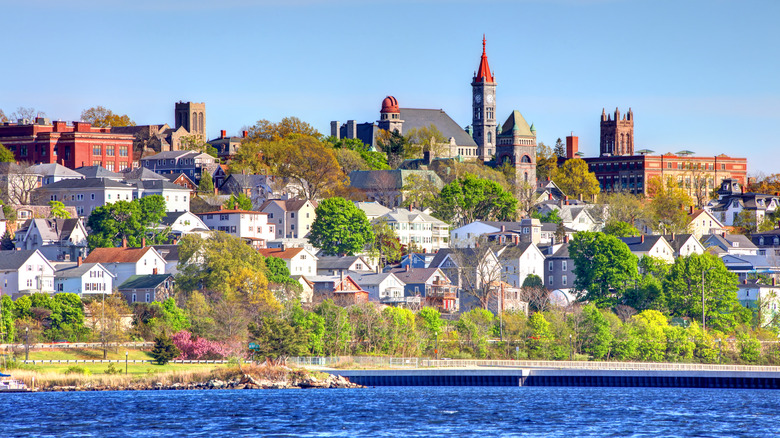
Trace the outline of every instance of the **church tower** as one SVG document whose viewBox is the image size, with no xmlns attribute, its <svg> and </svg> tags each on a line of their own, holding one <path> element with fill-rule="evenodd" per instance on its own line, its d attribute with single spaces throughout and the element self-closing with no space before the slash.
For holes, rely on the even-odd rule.
<svg viewBox="0 0 780 438">
<path fill-rule="evenodd" d="M 197 137 L 202 141 L 207 141 L 205 120 L 205 103 L 185 102 L 180 102 L 175 103 L 175 129 L 182 127 L 189 132 L 189 134 Z"/>
<path fill-rule="evenodd" d="M 634 121 L 632 109 L 630 107 L 627 114 L 621 120 L 620 115 L 620 111 L 616 108 L 613 119 L 611 114 L 607 114 L 603 108 L 602 113 L 600 127 L 600 156 L 630 156 L 634 155 Z"/>
<path fill-rule="evenodd" d="M 483 51 L 478 69 L 472 80 L 473 102 L 472 136 L 477 146 L 477 156 L 484 161 L 488 161 L 496 152 L 496 133 L 497 123 L 495 117 L 496 102 L 495 98 L 496 82 L 490 70 L 486 53 L 486 41 L 483 34 Z"/>
<path fill-rule="evenodd" d="M 501 133 L 497 137 L 496 154 L 496 164 L 500 165 L 508 161 L 515 169 L 515 174 L 516 185 L 531 190 L 536 190 L 536 132 L 533 125 L 529 126 L 519 111 L 514 110 L 503 125 Z"/>
</svg>

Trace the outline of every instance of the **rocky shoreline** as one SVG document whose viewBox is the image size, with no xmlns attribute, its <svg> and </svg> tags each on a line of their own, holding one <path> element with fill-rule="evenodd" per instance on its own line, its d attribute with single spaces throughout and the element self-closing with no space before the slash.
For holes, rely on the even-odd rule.
<svg viewBox="0 0 780 438">
<path fill-rule="evenodd" d="M 165 384 L 158 382 L 153 384 L 141 383 L 133 383 L 124 387 L 104 386 L 93 386 L 89 384 L 81 386 L 56 386 L 37 388 L 36 391 L 45 392 L 107 391 L 136 391 L 159 390 L 207 390 L 226 389 L 235 390 L 258 389 L 293 389 L 328 388 L 332 389 L 341 388 L 364 388 L 363 386 L 349 382 L 349 380 L 341 376 L 331 375 L 324 379 L 318 379 L 312 376 L 299 380 L 277 380 L 257 379 L 245 373 L 242 378 L 227 380 L 212 379 L 204 382 L 182 383 Z"/>
</svg>

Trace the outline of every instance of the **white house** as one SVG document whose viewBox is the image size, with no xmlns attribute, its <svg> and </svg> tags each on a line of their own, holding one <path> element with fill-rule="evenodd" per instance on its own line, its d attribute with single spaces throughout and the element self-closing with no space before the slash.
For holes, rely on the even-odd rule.
<svg viewBox="0 0 780 438">
<path fill-rule="evenodd" d="M 379 217 L 382 216 L 391 211 L 392 210 L 382 205 L 377 202 L 369 202 L 355 201 L 354 203 L 356 207 L 357 207 L 365 213 L 367 218 L 370 222 Z"/>
<path fill-rule="evenodd" d="M 316 204 L 310 200 L 288 199 L 285 200 L 275 199 L 265 201 L 258 210 L 268 214 L 268 223 L 275 225 L 277 239 L 282 238 L 303 238 L 307 236 L 315 219 L 315 214 Z"/>
<path fill-rule="evenodd" d="M 47 185 L 35 190 L 48 200 L 61 202 L 65 205 L 75 207 L 78 215 L 84 217 L 90 215 L 94 209 L 119 200 L 131 201 L 134 197 L 135 190 L 132 186 L 106 178 L 91 178 L 87 179 L 65 179 Z"/>
<path fill-rule="evenodd" d="M 700 240 L 703 246 L 709 251 L 719 255 L 727 254 L 732 255 L 758 255 L 758 247 L 749 239 L 745 236 L 740 234 L 730 234 L 722 233 L 720 234 L 715 234 L 703 235 Z"/>
<path fill-rule="evenodd" d="M 665 261 L 670 264 L 674 263 L 675 255 L 675 251 L 669 243 L 663 236 L 657 235 L 642 235 L 638 237 L 627 237 L 619 238 L 628 246 L 632 253 L 640 259 L 645 256 L 651 256 Z"/>
<path fill-rule="evenodd" d="M 39 175 L 40 181 L 42 185 L 46 185 L 63 180 L 70 179 L 84 179 L 85 177 L 80 173 L 70 169 L 57 163 L 47 163 L 45 164 L 40 164 L 29 167 L 28 172 Z"/>
<path fill-rule="evenodd" d="M 703 209 L 701 210 L 694 210 L 691 206 L 691 210 L 688 216 L 688 231 L 692 233 L 699 240 L 704 234 L 721 234 L 724 230 L 724 225 L 709 211 Z"/>
<path fill-rule="evenodd" d="M 20 249 L 39 249 L 48 260 L 59 261 L 74 261 L 80 256 L 85 256 L 87 249 L 87 232 L 81 219 L 31 219 L 15 233 L 15 248 Z"/>
<path fill-rule="evenodd" d="M 165 273 L 166 261 L 154 248 L 150 246 L 139 248 L 129 248 L 125 247 L 115 248 L 96 248 L 91 251 L 84 263 L 100 263 L 110 272 L 115 276 L 115 284 L 120 285 L 133 275 L 138 275 L 161 274 Z"/>
<path fill-rule="evenodd" d="M 520 222 L 479 221 L 476 221 L 460 227 L 450 230 L 450 247 L 455 248 L 460 248 L 473 247 L 480 237 L 487 234 L 510 231 L 515 231 L 522 230 L 522 226 Z"/>
<path fill-rule="evenodd" d="M 32 250 L 0 251 L 0 284 L 2 295 L 8 295 L 15 299 L 19 296 L 38 292 L 45 293 L 54 293 L 54 267 L 38 249 Z"/>
<path fill-rule="evenodd" d="M 672 234 L 670 235 L 664 235 L 664 237 L 672 247 L 674 251 L 674 257 L 685 257 L 694 254 L 703 254 L 706 250 L 695 234 Z"/>
<path fill-rule="evenodd" d="M 266 243 L 275 238 L 275 225 L 268 223 L 268 214 L 261 212 L 248 210 L 230 209 L 224 209 L 203 213 L 198 215 L 202 220 L 211 230 L 224 232 L 231 235 L 250 241 L 257 247 L 266 247 Z"/>
<path fill-rule="evenodd" d="M 762 283 L 758 280 L 744 280 L 739 286 L 737 297 L 740 303 L 745 307 L 759 310 L 762 325 L 768 324 L 776 318 L 778 311 L 778 307 L 780 304 L 780 288 L 773 279 L 771 285 Z"/>
<path fill-rule="evenodd" d="M 409 209 L 401 208 L 395 208 L 381 216 L 373 220 L 373 224 L 383 220 L 395 231 L 399 238 L 401 243 L 405 245 L 413 244 L 423 249 L 423 252 L 434 252 L 440 249 L 449 247 L 449 226 L 444 222 L 422 211 L 410 207 Z"/>
<path fill-rule="evenodd" d="M 73 293 L 83 296 L 97 295 L 102 294 L 109 295 L 112 293 L 114 285 L 113 280 L 115 276 L 99 263 L 82 263 L 80 257 L 76 263 L 57 264 L 54 276 L 55 291 L 58 293 Z"/>
<path fill-rule="evenodd" d="M 317 275 L 317 263 L 318 259 L 313 252 L 301 247 L 291 248 L 286 248 L 272 248 L 258 249 L 258 252 L 265 257 L 274 257 L 284 260 L 286 265 L 290 272 L 291 277 L 300 275 L 311 276 Z"/>
<path fill-rule="evenodd" d="M 400 280 L 391 272 L 381 273 L 350 272 L 349 275 L 361 288 L 369 293 L 369 301 L 393 306 L 406 303 L 406 299 L 404 295 L 404 289 L 405 283 Z"/>
<path fill-rule="evenodd" d="M 160 195 L 165 199 L 166 205 L 166 211 L 173 212 L 189 211 L 190 199 L 190 189 L 167 181 L 159 180 L 143 180 L 141 181 L 134 181 L 131 183 L 135 190 L 134 199 L 139 199 L 143 197 L 154 195 Z"/>
<path fill-rule="evenodd" d="M 156 251 L 162 256 L 166 263 L 164 273 L 170 274 L 174 275 L 178 273 L 179 253 L 180 246 L 173 244 L 166 244 L 162 245 L 153 245 Z"/>
<path fill-rule="evenodd" d="M 322 276 L 328 276 L 339 275 L 348 271 L 361 272 L 373 272 L 373 269 L 370 263 L 364 258 L 360 256 L 320 256 L 317 265 L 317 275 Z"/>
<path fill-rule="evenodd" d="M 521 242 L 519 244 L 503 248 L 498 254 L 502 267 L 501 279 L 512 287 L 521 287 L 528 275 L 535 275 L 541 278 L 544 278 L 544 267 L 545 255 L 535 244 L 528 242 Z"/>
<path fill-rule="evenodd" d="M 202 220 L 199 216 L 189 211 L 168 211 L 161 219 L 158 229 L 170 228 L 170 233 L 178 237 L 182 237 L 189 234 L 198 234 L 205 238 L 211 231 L 207 225 Z"/>
</svg>

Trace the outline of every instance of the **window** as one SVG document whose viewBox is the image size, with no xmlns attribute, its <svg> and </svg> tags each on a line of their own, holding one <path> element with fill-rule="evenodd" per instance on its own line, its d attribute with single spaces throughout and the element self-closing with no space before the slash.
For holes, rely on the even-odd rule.
<svg viewBox="0 0 780 438">
<path fill-rule="evenodd" d="M 151 294 L 147 293 L 145 295 L 145 300 L 147 303 L 151 302 L 150 299 L 150 295 Z"/>
<path fill-rule="evenodd" d="M 548 278 L 548 286 L 552 286 L 553 282 L 553 278 L 554 279 L 552 275 L 551 274 Z"/>
<path fill-rule="evenodd" d="M 114 145 L 110 145 L 106 146 L 106 155 L 109 156 L 114 156 L 114 152 L 115 148 Z"/>
<path fill-rule="evenodd" d="M 93 156 L 98 156 L 102 155 L 102 149 L 101 145 L 93 145 Z"/>
<path fill-rule="evenodd" d="M 137 301 L 137 296 L 134 292 L 132 295 L 131 303 L 132 301 L 133 303 Z"/>
<path fill-rule="evenodd" d="M 295 218 L 295 213 L 293 212 L 291 212 L 290 216 L 291 218 Z"/>
<path fill-rule="evenodd" d="M 568 261 L 564 260 L 562 262 L 562 271 L 567 271 L 567 262 Z M 565 282 L 564 283 L 565 285 Z"/>
<path fill-rule="evenodd" d="M 127 157 L 128 155 L 128 147 L 126 146 L 120 146 L 119 151 L 119 155 L 122 157 Z"/>
<path fill-rule="evenodd" d="M 549 261 L 548 264 L 548 269 L 549 271 L 553 271 L 554 269 L 554 263 L 553 261 Z"/>
<path fill-rule="evenodd" d="M 567 275 L 566 277 L 565 275 L 561 277 L 562 285 L 565 286 L 567 285 Z"/>
</svg>

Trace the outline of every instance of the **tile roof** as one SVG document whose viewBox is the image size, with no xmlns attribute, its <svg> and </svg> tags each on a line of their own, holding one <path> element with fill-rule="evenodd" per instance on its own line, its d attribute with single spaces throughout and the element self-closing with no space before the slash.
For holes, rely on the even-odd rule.
<svg viewBox="0 0 780 438">
<path fill-rule="evenodd" d="M 284 249 L 280 248 L 262 248 L 257 250 L 262 256 L 267 257 L 273 257 L 285 260 L 291 259 L 299 254 L 304 248 L 288 248 Z"/>
<path fill-rule="evenodd" d="M 105 264 L 112 263 L 133 263 L 138 262 L 149 250 L 155 250 L 150 246 L 140 248 L 96 248 L 91 251 L 84 262 L 87 263 L 101 263 Z"/>
</svg>

